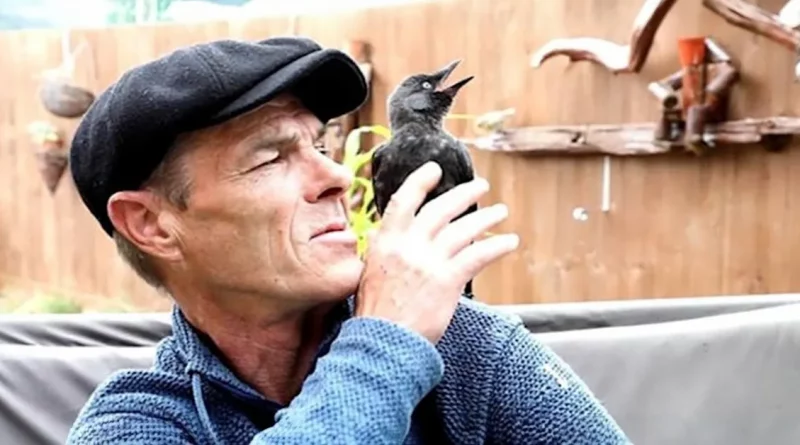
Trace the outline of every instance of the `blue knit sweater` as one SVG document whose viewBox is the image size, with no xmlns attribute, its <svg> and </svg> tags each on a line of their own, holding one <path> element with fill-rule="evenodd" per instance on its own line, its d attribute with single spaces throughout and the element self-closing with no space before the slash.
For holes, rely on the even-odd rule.
<svg viewBox="0 0 800 445">
<path fill-rule="evenodd" d="M 150 369 L 118 371 L 97 388 L 72 427 L 66 444 L 253 444 L 337 444 L 437 444 L 614 445 L 631 443 L 601 404 L 564 362 L 526 330 L 519 319 L 495 312 L 487 305 L 463 298 L 446 333 L 436 347 L 416 333 L 379 319 L 351 318 L 352 300 L 333 317 L 332 330 L 298 396 L 286 407 L 265 399 L 224 365 L 206 339 L 192 328 L 177 308 L 173 312 L 173 334 L 159 343 L 155 365 Z"/>
</svg>

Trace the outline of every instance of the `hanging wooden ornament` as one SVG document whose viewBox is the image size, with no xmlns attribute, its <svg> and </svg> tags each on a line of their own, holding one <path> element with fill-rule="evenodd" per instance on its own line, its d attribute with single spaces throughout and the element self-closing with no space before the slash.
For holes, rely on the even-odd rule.
<svg viewBox="0 0 800 445">
<path fill-rule="evenodd" d="M 65 173 L 68 162 L 68 155 L 64 145 L 64 140 L 59 130 L 49 123 L 43 122 L 33 122 L 28 129 L 32 136 L 35 143 L 35 153 L 38 169 L 50 194 L 54 194 L 61 179 Z"/>
<path fill-rule="evenodd" d="M 69 31 L 66 30 L 62 39 L 62 64 L 54 69 L 47 70 L 42 74 L 39 92 L 39 97 L 45 109 L 55 116 L 66 118 L 79 118 L 85 113 L 96 99 L 94 93 L 82 87 L 76 85 L 73 80 L 75 61 L 83 49 L 88 45 L 83 41 L 74 51 L 70 51 Z"/>
<path fill-rule="evenodd" d="M 66 78 L 58 76 L 47 76 L 43 80 L 39 93 L 41 101 L 47 111 L 56 116 L 66 118 L 77 118 L 82 116 L 88 109 L 94 101 L 95 97 L 93 93 L 83 88 L 74 85 Z"/>
</svg>

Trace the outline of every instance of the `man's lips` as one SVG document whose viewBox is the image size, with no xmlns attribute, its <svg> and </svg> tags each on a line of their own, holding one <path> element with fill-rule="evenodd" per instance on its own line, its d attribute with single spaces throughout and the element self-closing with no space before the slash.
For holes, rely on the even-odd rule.
<svg viewBox="0 0 800 445">
<path fill-rule="evenodd" d="M 336 222 L 332 222 L 316 230 L 312 233 L 311 240 L 325 234 L 333 232 L 340 232 L 345 230 L 349 227 L 346 221 L 338 221 Z"/>
</svg>

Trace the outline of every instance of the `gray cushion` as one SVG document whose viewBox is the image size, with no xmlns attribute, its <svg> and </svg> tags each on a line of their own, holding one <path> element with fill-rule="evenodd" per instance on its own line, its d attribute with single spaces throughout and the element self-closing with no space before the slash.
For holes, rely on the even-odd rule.
<svg viewBox="0 0 800 445">
<path fill-rule="evenodd" d="M 150 346 L 171 333 L 170 314 L 166 313 L 129 314 L 124 313 L 98 314 L 44 314 L 0 315 L 0 344 L 55 346 L 107 346 L 116 347 L 139 346 Z"/>
<path fill-rule="evenodd" d="M 140 368 L 152 366 L 155 347 L 79 347 L 0 345 L 0 444 L 31 445 L 63 444 L 72 423 L 83 405 L 97 384 L 115 370 L 123 368 Z"/>
<path fill-rule="evenodd" d="M 683 320 L 745 311 L 788 304 L 800 303 L 800 294 L 770 294 L 766 295 L 722 296 L 687 298 L 671 298 L 604 301 L 497 306 L 502 310 L 520 315 L 529 330 L 535 333 L 619 326 L 627 326 Z"/>
<path fill-rule="evenodd" d="M 586 304 L 583 313 L 580 305 L 501 307 L 524 315 L 533 330 L 549 331 L 533 334 L 554 348 L 585 380 L 637 444 L 654 445 L 739 445 L 800 443 L 800 352 L 800 304 L 789 304 L 791 299 L 766 296 L 762 305 L 750 298 L 709 302 L 685 300 L 612 304 Z M 70 425 L 95 386 L 115 369 L 148 367 L 152 364 L 155 342 L 170 332 L 168 314 L 37 315 L 0 318 L 0 377 L 0 444 L 35 445 L 63 443 Z M 588 328 L 596 324 L 612 327 Z"/>
<path fill-rule="evenodd" d="M 601 399 L 636 444 L 673 445 L 679 444 L 712 445 L 800 444 L 800 312 L 800 304 L 690 320 L 657 324 L 536 334 L 571 365 Z"/>
</svg>

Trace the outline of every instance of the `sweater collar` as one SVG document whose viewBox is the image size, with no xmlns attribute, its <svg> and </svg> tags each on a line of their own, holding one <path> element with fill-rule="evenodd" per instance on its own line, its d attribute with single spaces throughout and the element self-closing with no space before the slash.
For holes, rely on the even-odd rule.
<svg viewBox="0 0 800 445">
<path fill-rule="evenodd" d="M 177 345 L 179 354 L 183 357 L 185 363 L 184 372 L 191 376 L 198 375 L 205 381 L 222 387 L 242 399 L 263 402 L 268 400 L 254 388 L 242 380 L 227 366 L 209 338 L 203 333 L 190 324 L 179 307 L 174 305 L 172 311 L 173 334 Z M 352 296 L 344 301 L 333 310 L 327 319 L 328 328 L 326 334 L 310 369 L 309 374 L 313 372 L 316 366 L 316 361 L 327 353 L 333 340 L 337 335 L 343 322 L 354 313 L 354 300 Z"/>
</svg>

